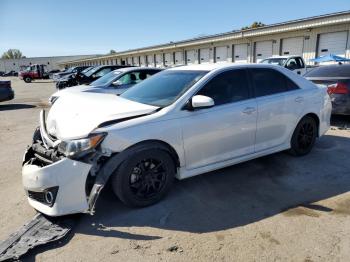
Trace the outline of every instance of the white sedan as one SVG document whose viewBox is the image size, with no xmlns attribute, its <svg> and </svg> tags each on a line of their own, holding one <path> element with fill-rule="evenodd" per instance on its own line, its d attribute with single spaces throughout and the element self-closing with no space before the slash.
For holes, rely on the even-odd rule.
<svg viewBox="0 0 350 262">
<path fill-rule="evenodd" d="M 166 70 L 134 86 L 121 95 L 78 93 L 63 97 L 53 105 L 46 120 L 44 112 L 41 113 L 40 128 L 34 133 L 33 142 L 25 154 L 23 166 L 23 184 L 28 196 L 29 203 L 37 210 L 51 216 L 57 216 L 82 212 L 93 212 L 97 197 L 107 182 L 111 183 L 115 194 L 126 204 L 132 206 L 145 206 L 153 204 L 162 199 L 169 190 L 174 178 L 183 179 L 262 156 L 285 150 L 289 150 L 293 155 L 300 156 L 309 153 L 318 137 L 322 136 L 330 126 L 331 102 L 326 90 L 282 67 L 261 64 L 241 65 L 219 65 L 215 64 L 178 67 Z"/>
</svg>

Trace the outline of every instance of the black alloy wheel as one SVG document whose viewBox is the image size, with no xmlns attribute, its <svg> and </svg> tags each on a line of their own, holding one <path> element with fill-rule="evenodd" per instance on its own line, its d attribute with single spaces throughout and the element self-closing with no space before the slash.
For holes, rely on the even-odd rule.
<svg viewBox="0 0 350 262">
<path fill-rule="evenodd" d="M 169 190 L 172 184 L 176 171 L 175 163 L 169 152 L 161 149 L 150 148 L 148 149 L 143 149 L 134 153 L 121 163 L 121 164 L 112 176 L 112 187 L 114 192 L 122 202 L 129 206 L 135 207 L 139 207 L 151 205 L 157 202 L 163 198 Z"/>
<path fill-rule="evenodd" d="M 292 154 L 296 156 L 300 156 L 305 155 L 309 153 L 313 147 L 317 136 L 317 130 L 318 130 L 316 122 L 314 118 L 310 116 L 305 116 L 305 117 L 301 119 L 294 131 L 291 141 L 291 149 L 288 151 Z"/>
<path fill-rule="evenodd" d="M 166 179 L 166 170 L 163 164 L 160 160 L 156 159 L 148 158 L 150 159 L 145 159 L 138 163 L 136 165 L 133 169 L 132 173 L 130 176 L 130 187 L 132 192 L 135 196 L 141 200 L 147 200 L 153 197 L 157 194 L 161 192 L 165 185 Z"/>
</svg>

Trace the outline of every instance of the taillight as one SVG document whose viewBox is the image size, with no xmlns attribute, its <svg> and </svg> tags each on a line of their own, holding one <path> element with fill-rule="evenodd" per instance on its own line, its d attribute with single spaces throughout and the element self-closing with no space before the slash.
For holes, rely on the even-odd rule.
<svg viewBox="0 0 350 262">
<path fill-rule="evenodd" d="M 349 94 L 349 89 L 348 89 L 346 84 L 344 83 L 334 83 L 336 84 L 332 84 L 327 86 L 327 90 L 328 94 Z"/>
</svg>

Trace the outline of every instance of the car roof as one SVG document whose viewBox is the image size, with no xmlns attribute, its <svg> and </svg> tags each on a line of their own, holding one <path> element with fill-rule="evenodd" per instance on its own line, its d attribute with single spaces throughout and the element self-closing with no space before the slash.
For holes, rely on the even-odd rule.
<svg viewBox="0 0 350 262">
<path fill-rule="evenodd" d="M 122 67 L 124 68 L 119 68 L 112 71 L 119 71 L 124 73 L 125 72 L 139 71 L 142 70 L 155 70 L 160 71 L 164 69 L 152 67 Z"/>
<path fill-rule="evenodd" d="M 274 55 L 276 56 L 269 57 L 264 59 L 264 60 L 276 58 L 287 59 L 288 58 L 301 57 L 297 55 L 284 55 L 286 56 Z"/>
<path fill-rule="evenodd" d="M 167 69 L 168 70 L 176 71 L 177 70 L 181 71 L 179 70 L 206 71 L 212 71 L 220 69 L 231 68 L 251 68 L 249 67 L 255 68 L 259 67 L 260 68 L 274 68 L 278 67 L 277 65 L 265 64 L 258 64 L 238 63 L 234 63 L 226 62 L 228 63 L 224 63 L 204 64 L 198 64 L 194 65 L 180 66 Z"/>
</svg>

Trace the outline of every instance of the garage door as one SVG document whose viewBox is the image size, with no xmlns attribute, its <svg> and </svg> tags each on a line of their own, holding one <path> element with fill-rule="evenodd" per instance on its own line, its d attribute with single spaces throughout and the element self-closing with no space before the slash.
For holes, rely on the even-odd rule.
<svg viewBox="0 0 350 262">
<path fill-rule="evenodd" d="M 259 63 L 260 61 L 264 59 L 272 56 L 272 41 L 263 41 L 261 42 L 256 42 L 255 57 L 255 62 Z"/>
<path fill-rule="evenodd" d="M 215 61 L 218 63 L 223 62 L 227 62 L 228 54 L 228 50 L 227 46 L 222 46 L 220 47 L 216 47 L 215 52 Z"/>
<path fill-rule="evenodd" d="M 194 50 L 189 50 L 187 51 L 186 52 L 186 64 L 191 65 L 189 64 L 194 64 L 196 60 L 196 51 Z"/>
<path fill-rule="evenodd" d="M 144 66 L 142 67 L 146 66 L 146 60 L 145 56 L 140 56 L 140 66 Z"/>
<path fill-rule="evenodd" d="M 157 54 L 156 57 L 156 67 L 163 67 L 163 61 L 162 54 Z"/>
<path fill-rule="evenodd" d="M 208 48 L 204 48 L 199 50 L 200 54 L 200 63 L 202 64 L 209 63 L 210 61 L 210 49 Z"/>
<path fill-rule="evenodd" d="M 139 66 L 139 57 L 137 56 L 138 57 L 133 57 L 133 65 L 135 66 Z"/>
<path fill-rule="evenodd" d="M 318 56 L 330 54 L 333 54 L 341 56 L 345 56 L 347 39 L 347 32 L 345 31 L 343 32 L 336 32 L 332 33 L 320 34 L 319 38 L 318 53 L 317 51 Z"/>
<path fill-rule="evenodd" d="M 180 65 L 184 64 L 183 61 L 183 52 L 179 51 L 177 52 L 175 52 L 175 63 L 176 65 Z"/>
<path fill-rule="evenodd" d="M 164 63 L 166 65 L 164 66 L 169 66 L 173 64 L 172 59 L 173 61 L 173 57 L 172 53 L 165 53 L 164 57 L 165 59 Z"/>
<path fill-rule="evenodd" d="M 148 67 L 154 67 L 154 55 L 147 55 L 147 63 Z"/>
<path fill-rule="evenodd" d="M 234 63 L 247 63 L 248 61 L 248 44 L 236 44 L 238 45 L 234 45 L 234 60 L 233 58 Z"/>
<path fill-rule="evenodd" d="M 282 39 L 282 46 L 281 55 L 297 55 L 302 56 L 303 52 L 303 48 L 304 38 L 302 37 L 296 37 L 294 38 L 290 38 Z"/>
</svg>

